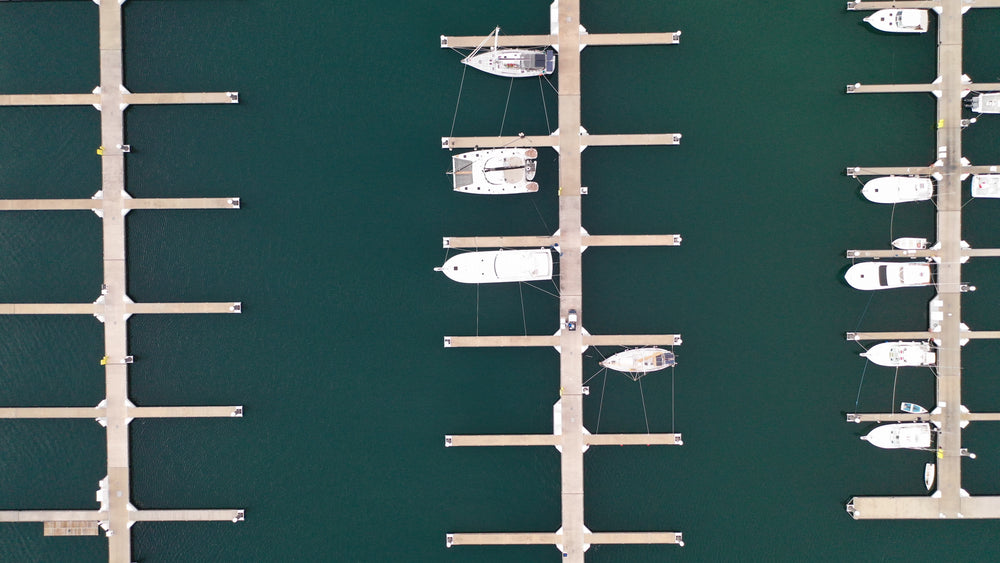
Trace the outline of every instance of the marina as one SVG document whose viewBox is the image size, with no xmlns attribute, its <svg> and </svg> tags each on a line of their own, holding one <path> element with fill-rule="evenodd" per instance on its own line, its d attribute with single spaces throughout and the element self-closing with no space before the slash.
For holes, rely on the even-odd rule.
<svg viewBox="0 0 1000 563">
<path fill-rule="evenodd" d="M 580 22 L 580 0 L 555 0 L 550 7 L 551 36 L 494 36 L 495 45 L 511 46 L 552 45 L 558 52 L 558 130 L 564 133 L 541 136 L 442 138 L 442 147 L 448 149 L 467 147 L 532 147 L 551 146 L 559 152 L 559 233 L 545 239 L 559 251 L 559 329 L 554 336 L 444 337 L 445 347 L 520 346 L 556 346 L 560 354 L 559 397 L 553 408 L 553 436 L 445 436 L 445 446 L 493 446 L 544 445 L 559 448 L 561 463 L 561 527 L 553 532 L 511 533 L 447 533 L 446 546 L 469 545 L 554 544 L 567 562 L 581 563 L 588 548 L 595 544 L 684 544 L 681 531 L 593 533 L 586 525 L 584 514 L 584 453 L 590 445 L 682 445 L 681 434 L 593 435 L 583 425 L 583 399 L 587 391 L 583 383 L 582 350 L 592 345 L 680 345 L 680 335 L 655 336 L 651 335 L 591 337 L 583 328 L 582 256 L 585 238 L 581 210 L 583 196 L 589 192 L 582 184 L 581 151 L 594 145 L 678 144 L 680 134 L 650 135 L 601 135 L 596 143 L 581 125 L 581 50 L 588 45 L 677 44 L 681 33 L 601 36 L 587 34 Z M 441 36 L 441 48 L 476 47 L 490 38 Z M 680 243 L 680 237 L 669 235 L 662 238 L 619 239 L 674 246 Z M 489 242 L 479 237 L 467 242 L 449 236 L 443 243 L 447 249 L 470 243 L 477 245 Z M 500 245 L 508 249 L 526 241 L 504 236 Z"/>
<path fill-rule="evenodd" d="M 93 315 L 103 324 L 105 356 L 99 360 L 105 371 L 105 397 L 96 408 L 65 407 L 1 408 L 0 418 L 51 419 L 91 418 L 106 428 L 106 476 L 97 483 L 96 499 L 100 506 L 93 510 L 0 510 L 0 522 L 43 522 L 43 534 L 58 536 L 91 536 L 102 528 L 108 540 L 108 562 L 115 563 L 132 562 L 131 527 L 138 522 L 201 521 L 243 521 L 243 509 L 138 509 L 131 503 L 129 423 L 135 418 L 242 417 L 243 406 L 203 407 L 136 407 L 129 398 L 129 367 L 135 360 L 129 352 L 128 317 L 137 314 L 241 313 L 241 302 L 207 303 L 134 303 L 126 293 L 126 213 L 134 209 L 238 209 L 241 201 L 234 197 L 207 199 L 133 199 L 125 190 L 125 157 L 132 150 L 125 137 L 124 113 L 129 104 L 230 104 L 239 102 L 237 92 L 205 93 L 131 94 L 124 86 L 123 63 L 122 2 L 106 1 L 99 4 L 100 85 L 90 94 L 70 95 L 0 95 L 0 106 L 92 105 L 101 112 L 101 147 L 95 147 L 101 159 L 102 184 L 94 198 L 82 200 L 4 200 L 0 205 L 3 211 L 92 210 L 102 222 L 103 284 L 94 303 L 0 304 L 0 315 Z"/>
<path fill-rule="evenodd" d="M 995 84 L 976 84 L 963 73 L 963 14 L 970 9 L 1000 7 L 997 1 L 968 2 L 961 0 L 903 2 L 848 2 L 848 10 L 931 10 L 936 13 L 938 30 L 937 51 L 937 79 L 930 85 L 848 85 L 847 93 L 932 93 L 937 99 L 936 162 L 918 172 L 888 172 L 933 176 L 937 184 L 936 205 L 937 244 L 923 257 L 924 250 L 892 250 L 891 254 L 902 252 L 910 258 L 924 257 L 933 260 L 937 294 L 930 303 L 928 332 L 911 338 L 933 340 L 936 345 L 936 405 L 929 418 L 935 424 L 936 490 L 929 496 L 854 497 L 847 504 L 847 511 L 854 519 L 911 519 L 1000 518 L 1000 496 L 970 494 L 962 486 L 962 459 L 973 456 L 962 445 L 962 428 L 971 420 L 995 420 L 993 413 L 969 413 L 962 401 L 962 347 L 970 338 L 995 338 L 998 333 L 969 331 L 962 321 L 962 295 L 976 288 L 962 281 L 962 265 L 970 254 L 962 242 L 962 182 L 968 175 L 981 172 L 983 167 L 974 167 L 963 157 L 962 132 L 972 121 L 962 117 L 963 99 L 970 91 L 995 90 Z M 896 420 L 899 425 L 879 427 L 870 434 L 880 447 L 906 447 L 929 448 L 932 441 L 926 414 L 868 414 L 848 413 L 847 420 L 855 422 Z M 847 338 L 854 341 L 905 339 L 900 333 L 871 333 L 849 332 Z M 924 283 L 912 277 L 902 276 L 897 286 Z M 902 271 L 917 265 L 897 262 L 887 266 Z M 867 251 L 848 250 L 847 258 L 861 258 Z M 847 168 L 848 176 L 863 176 L 861 167 Z M 870 267 L 878 263 L 860 263 L 851 268 Z M 852 281 L 852 285 L 861 289 L 874 289 L 888 287 L 860 287 Z M 988 165 L 986 171 L 996 171 L 997 165 Z M 908 9 L 895 9 L 904 4 Z"/>
</svg>

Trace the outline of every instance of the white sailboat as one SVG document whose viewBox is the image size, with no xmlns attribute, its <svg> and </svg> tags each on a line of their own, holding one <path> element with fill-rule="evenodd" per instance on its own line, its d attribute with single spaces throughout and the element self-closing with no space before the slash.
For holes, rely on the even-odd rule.
<svg viewBox="0 0 1000 563">
<path fill-rule="evenodd" d="M 972 176 L 971 192 L 972 197 L 983 198 L 1000 198 L 1000 174 L 978 174 Z"/>
<path fill-rule="evenodd" d="M 930 200 L 933 195 L 933 182 L 930 178 L 909 176 L 887 176 L 872 179 L 867 182 L 862 189 L 862 195 L 870 201 L 877 203 L 883 203 L 890 204 Z"/>
<path fill-rule="evenodd" d="M 924 9 L 883 9 L 875 12 L 863 19 L 873 27 L 881 31 L 896 33 L 924 33 L 928 31 L 929 18 L 928 11 Z"/>
<path fill-rule="evenodd" d="M 929 448 L 931 444 L 931 431 L 929 423 L 895 423 L 878 426 L 860 439 L 868 442 L 877 447 L 887 449 L 916 449 Z"/>
<path fill-rule="evenodd" d="M 927 248 L 928 241 L 926 238 L 908 237 L 901 237 L 892 241 L 892 246 L 901 250 L 923 250 Z"/>
<path fill-rule="evenodd" d="M 530 249 L 528 250 L 506 250 L 469 252 L 456 255 L 446 261 L 442 267 L 437 267 L 434 271 L 441 271 L 452 280 L 462 283 L 494 283 L 548 280 L 552 278 L 553 262 L 550 249 Z"/>
<path fill-rule="evenodd" d="M 969 105 L 970 109 L 976 113 L 988 113 L 993 114 L 1000 113 L 1000 92 L 995 92 L 991 93 L 983 93 L 973 96 Z"/>
<path fill-rule="evenodd" d="M 498 148 L 479 150 L 452 156 L 453 189 L 458 192 L 475 194 L 496 195 L 538 192 L 538 183 L 531 181 L 535 177 L 537 152 L 536 148 Z"/>
<path fill-rule="evenodd" d="M 860 290 L 877 290 L 928 285 L 931 283 L 931 265 L 924 263 L 885 262 L 860 262 L 850 267 L 845 274 L 845 280 L 853 287 Z"/>
<path fill-rule="evenodd" d="M 500 48 L 498 44 L 500 27 L 497 27 L 476 49 L 460 62 L 494 75 L 511 78 L 539 76 L 554 73 L 556 58 L 555 53 L 552 49 Z M 494 45 L 484 52 L 483 48 L 492 36 Z"/>
<path fill-rule="evenodd" d="M 900 342 L 884 342 L 873 346 L 865 352 L 861 353 L 860 357 L 866 357 L 874 363 L 882 366 L 893 367 L 916 366 L 928 366 L 936 364 L 936 353 L 932 351 L 929 342 Z"/>
<path fill-rule="evenodd" d="M 653 347 L 645 347 L 627 350 L 617 353 L 600 362 L 601 366 L 624 373 L 636 379 L 650 372 L 657 371 L 676 365 L 676 359 L 674 353 L 664 349 Z"/>
</svg>

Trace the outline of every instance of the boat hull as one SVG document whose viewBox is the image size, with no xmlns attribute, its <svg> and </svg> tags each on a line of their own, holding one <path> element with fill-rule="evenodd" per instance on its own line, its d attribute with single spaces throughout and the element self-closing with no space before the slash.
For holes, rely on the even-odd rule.
<svg viewBox="0 0 1000 563">
<path fill-rule="evenodd" d="M 547 249 L 534 249 L 530 250 L 506 250 L 469 252 L 457 255 L 446 261 L 444 265 L 436 270 L 441 271 L 452 280 L 462 283 L 494 283 L 539 281 L 552 279 L 553 263 L 551 251 Z"/>
<path fill-rule="evenodd" d="M 850 267 L 844 276 L 847 283 L 856 289 L 863 290 L 878 290 L 929 285 L 931 281 L 931 266 L 927 264 L 891 262 L 861 262 Z"/>
<path fill-rule="evenodd" d="M 971 191 L 972 197 L 983 198 L 1000 198 L 1000 174 L 980 174 L 972 177 Z"/>
<path fill-rule="evenodd" d="M 928 242 L 926 238 L 908 237 L 901 237 L 896 239 L 892 242 L 892 246 L 901 250 L 922 250 L 927 248 L 927 244 Z"/>
<path fill-rule="evenodd" d="M 995 92 L 991 93 L 985 93 L 974 96 L 971 103 L 971 110 L 976 113 L 986 113 L 995 114 L 1000 113 L 1000 92 Z"/>
<path fill-rule="evenodd" d="M 676 359 L 674 353 L 661 348 L 647 347 L 627 350 L 620 352 L 609 357 L 599 364 L 603 367 L 628 374 L 644 374 L 668 368 L 676 365 Z"/>
<path fill-rule="evenodd" d="M 555 52 L 551 50 L 517 49 L 508 49 L 504 48 L 485 51 L 462 60 L 463 63 L 487 73 L 502 77 L 511 78 L 531 77 L 552 74 L 555 69 Z"/>
<path fill-rule="evenodd" d="M 883 9 L 875 12 L 863 19 L 874 28 L 881 31 L 893 33 L 926 33 L 929 28 L 929 15 L 927 10 L 921 9 Z"/>
<path fill-rule="evenodd" d="M 929 448 L 931 444 L 931 431 L 929 423 L 896 423 L 878 426 L 861 438 L 877 447 L 885 449 L 918 449 Z"/>
<path fill-rule="evenodd" d="M 935 481 L 936 475 L 936 463 L 926 463 L 925 466 L 924 476 L 924 480 L 925 486 L 928 491 L 932 488 Z"/>
<path fill-rule="evenodd" d="M 862 195 L 869 201 L 886 204 L 912 202 L 929 200 L 933 195 L 933 182 L 930 178 L 901 176 L 886 176 L 872 179 L 866 183 L 862 189 Z"/>
<path fill-rule="evenodd" d="M 929 343 L 925 342 L 886 342 L 875 345 L 860 355 L 867 358 L 876 364 L 888 367 L 927 366 L 936 364 L 936 353 L 931 350 Z"/>
<path fill-rule="evenodd" d="M 479 150 L 463 153 L 452 157 L 452 175 L 454 191 L 465 193 L 485 195 L 501 195 L 538 192 L 538 184 L 532 181 L 536 171 L 537 150 L 533 148 L 499 148 Z"/>
</svg>

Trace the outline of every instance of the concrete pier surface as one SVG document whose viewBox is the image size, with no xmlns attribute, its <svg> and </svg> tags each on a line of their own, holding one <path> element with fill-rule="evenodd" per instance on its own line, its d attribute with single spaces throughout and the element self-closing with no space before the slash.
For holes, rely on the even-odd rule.
<svg viewBox="0 0 1000 563">
<path fill-rule="evenodd" d="M 242 406 L 204 407 L 137 407 L 128 399 L 128 365 L 133 359 L 128 353 L 128 316 L 140 314 L 241 313 L 240 302 L 208 303 L 133 303 L 126 293 L 126 241 L 125 214 L 130 210 L 196 209 L 238 209 L 240 198 L 156 198 L 134 199 L 125 191 L 125 155 L 132 150 L 125 140 L 124 111 L 131 104 L 238 104 L 237 92 L 165 93 L 130 93 L 123 85 L 122 1 L 95 1 L 99 13 L 100 85 L 88 94 L 0 94 L 0 106 L 31 106 L 92 105 L 100 111 L 102 180 L 98 193 L 92 199 L 64 200 L 0 200 L 0 211 L 65 210 L 90 210 L 98 213 L 103 227 L 102 241 L 104 272 L 100 296 L 93 304 L 0 303 L 0 315 L 88 314 L 103 322 L 105 354 L 105 397 L 98 408 L 62 407 L 0 408 L 0 418 L 93 418 L 106 427 L 107 476 L 100 480 L 98 492 L 101 508 L 94 511 L 0 511 L 0 522 L 45 522 L 45 535 L 92 535 L 97 523 L 107 532 L 110 563 L 130 563 L 132 559 L 130 527 L 137 521 L 241 521 L 245 512 L 239 509 L 201 510 L 136 510 L 130 501 L 129 423 L 133 418 L 242 417 Z"/>
<path fill-rule="evenodd" d="M 556 533 L 447 534 L 446 545 L 554 544 L 560 548 L 565 561 L 580 563 L 592 543 L 644 543 L 683 544 L 680 532 L 592 533 L 584 524 L 584 450 L 590 445 L 681 445 L 680 434 L 592 435 L 583 426 L 582 350 L 585 346 L 600 345 L 676 345 L 681 343 L 680 335 L 628 335 L 596 336 L 588 334 L 583 327 L 582 254 L 585 246 L 608 245 L 675 246 L 681 244 L 679 235 L 643 236 L 593 236 L 583 234 L 581 216 L 583 189 L 581 178 L 581 148 L 618 145 L 678 145 L 681 134 L 591 135 L 581 128 L 580 49 L 586 45 L 676 44 L 681 32 L 637 34 L 590 35 L 583 31 L 579 20 L 580 0 L 556 0 L 551 7 L 551 36 L 500 36 L 499 44 L 506 46 L 558 45 L 558 134 L 502 137 L 442 137 L 442 149 L 486 147 L 556 147 L 559 153 L 559 189 L 548 192 L 559 200 L 559 235 L 543 237 L 447 237 L 443 245 L 448 248 L 559 246 L 559 306 L 560 326 L 573 309 L 579 318 L 580 330 L 563 329 L 553 336 L 513 336 L 445 337 L 445 347 L 508 346 L 558 346 L 560 351 L 560 399 L 554 407 L 554 430 L 552 435 L 507 436 L 446 436 L 447 446 L 557 446 L 561 454 L 561 529 Z M 473 48 L 484 42 L 484 37 L 441 37 L 442 48 Z"/>
<path fill-rule="evenodd" d="M 962 409 L 962 345 L 966 339 L 997 338 L 1000 333 L 991 331 L 980 332 L 964 330 L 961 319 L 961 295 L 971 289 L 961 278 L 962 258 L 971 255 L 962 246 L 962 177 L 973 169 L 962 156 L 962 129 L 969 124 L 962 119 L 962 99 L 971 87 L 991 89 L 992 83 L 976 84 L 962 73 L 963 14 L 968 8 L 1000 8 L 998 0 L 937 0 L 889 2 L 850 2 L 848 10 L 870 10 L 907 7 L 931 9 L 938 15 L 937 78 L 931 85 L 848 85 L 849 93 L 928 92 L 937 97 L 936 162 L 929 167 L 897 168 L 847 168 L 847 174 L 854 176 L 891 173 L 933 175 L 936 180 L 937 249 L 932 253 L 936 260 L 936 294 L 930 320 L 931 328 L 925 332 L 848 333 L 848 340 L 933 339 L 937 345 L 936 384 L 936 406 L 941 412 L 933 418 L 937 426 L 936 490 L 930 497 L 856 497 L 848 503 L 847 510 L 856 519 L 938 518 L 1000 518 L 1000 497 L 971 497 L 961 486 L 961 460 L 968 453 L 961 446 L 962 425 L 970 420 Z M 852 420 L 891 420 L 892 414 L 860 415 L 852 412 Z M 881 257 L 880 253 L 863 252 L 873 257 Z M 980 417 L 975 420 L 994 420 L 989 417 Z M 985 251 L 981 256 L 996 255 Z M 996 171 L 995 165 L 986 170 Z"/>
</svg>

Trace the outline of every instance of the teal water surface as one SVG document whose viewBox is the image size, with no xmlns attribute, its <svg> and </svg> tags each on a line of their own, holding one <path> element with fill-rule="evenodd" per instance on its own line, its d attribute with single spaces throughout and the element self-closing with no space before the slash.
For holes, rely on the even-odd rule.
<svg viewBox="0 0 1000 563">
<path fill-rule="evenodd" d="M 445 259 L 441 236 L 548 234 L 557 224 L 556 153 L 541 150 L 538 194 L 511 198 L 462 197 L 450 191 L 439 138 L 449 134 L 462 73 L 457 54 L 438 48 L 439 34 L 484 34 L 499 23 L 507 34 L 548 32 L 549 5 L 537 0 L 474 3 L 217 0 L 130 1 L 125 6 L 126 84 L 133 92 L 238 90 L 239 106 L 131 107 L 127 113 L 127 187 L 134 196 L 241 196 L 241 211 L 132 212 L 128 217 L 129 293 L 137 301 L 243 301 L 243 315 L 132 318 L 130 396 L 139 405 L 243 404 L 246 417 L 236 420 L 148 420 L 132 422 L 132 500 L 140 508 L 246 507 L 246 522 L 138 524 L 131 531 L 136 561 L 556 561 L 553 547 L 444 548 L 446 531 L 552 531 L 560 526 L 559 454 L 551 448 L 444 449 L 444 434 L 548 433 L 558 390 L 558 356 L 551 350 L 443 350 L 445 334 L 546 334 L 556 330 L 557 299 L 533 288 L 459 286 L 431 271 Z M 934 210 L 928 203 L 889 208 L 865 202 L 843 170 L 848 165 L 924 165 L 934 158 L 934 98 L 923 95 L 845 95 L 845 83 L 929 82 L 935 75 L 935 34 L 899 37 L 875 33 L 838 2 L 584 2 L 582 20 L 591 32 L 684 31 L 678 46 L 586 48 L 582 56 L 583 123 L 591 133 L 682 132 L 678 147 L 592 148 L 583 153 L 584 224 L 592 234 L 681 233 L 681 248 L 589 249 L 584 262 L 585 326 L 593 333 L 683 333 L 676 372 L 650 375 L 639 386 L 623 377 L 594 378 L 585 414 L 590 431 L 626 432 L 683 432 L 681 448 L 592 448 L 586 458 L 586 521 L 592 530 L 680 530 L 687 546 L 594 546 L 587 561 L 699 561 L 990 560 L 995 550 L 996 522 L 854 522 L 842 508 L 851 495 L 925 495 L 921 475 L 928 453 L 879 451 L 856 439 L 864 429 L 844 422 L 844 412 L 886 410 L 893 402 L 894 372 L 882 367 L 865 367 L 857 346 L 843 340 L 845 330 L 916 330 L 925 326 L 930 289 L 865 294 L 842 283 L 847 248 L 884 248 L 894 236 L 933 236 Z M 95 405 L 103 396 L 102 327 L 93 318 L 0 318 L 0 405 Z M 0 111 L 0 198 L 90 197 L 100 184 L 99 113 L 89 108 L 5 108 Z M 100 224 L 89 212 L 0 214 L 0 302 L 93 301 L 101 286 Z M 0 421 L 0 509 L 95 508 L 93 493 L 105 472 L 102 428 L 90 421 Z M 21 2 L 0 4 L 0 93 L 87 92 L 98 83 L 97 9 L 91 2 Z M 534 80 L 513 83 L 470 71 L 455 119 L 455 135 L 544 133 L 557 118 L 554 88 Z M 38 524 L 0 524 L 0 561 L 106 561 L 106 538 L 43 538 Z M 965 71 L 978 81 L 1000 81 L 996 10 L 973 10 L 966 18 Z M 976 341 L 964 350 L 966 404 L 973 410 L 996 410 L 1000 344 Z M 999 494 L 997 427 L 971 425 L 964 441 L 980 458 L 964 462 L 964 487 L 973 494 Z M 965 297 L 964 319 L 975 329 L 994 329 L 1000 300 L 995 262 L 979 258 L 963 274 L 981 290 Z M 992 227 L 1000 202 L 975 200 L 965 207 L 965 239 L 978 248 L 1000 243 Z M 986 117 L 965 133 L 965 154 L 976 164 L 999 160 L 998 120 Z M 899 374 L 894 399 L 933 402 L 933 374 L 918 370 Z M 598 354 L 590 351 L 583 371 L 596 374 Z"/>
</svg>

